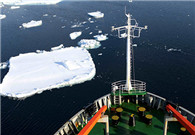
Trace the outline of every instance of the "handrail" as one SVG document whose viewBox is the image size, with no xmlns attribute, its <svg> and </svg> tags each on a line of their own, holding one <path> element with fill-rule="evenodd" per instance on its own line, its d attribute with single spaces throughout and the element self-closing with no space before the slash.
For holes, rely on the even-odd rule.
<svg viewBox="0 0 195 135">
<path fill-rule="evenodd" d="M 79 133 L 78 135 L 88 135 L 89 133 L 93 128 L 100 118 L 101 118 L 102 114 L 103 113 L 107 110 L 107 106 L 103 106 L 92 118 L 87 124 Z"/>
<path fill-rule="evenodd" d="M 191 123 L 184 117 L 176 110 L 169 104 L 166 106 L 166 108 L 168 112 L 172 112 L 174 117 L 188 130 L 190 134 L 195 135 L 195 126 Z"/>
<path fill-rule="evenodd" d="M 122 91 L 122 93 L 129 93 L 129 91 L 127 89 L 126 85 L 126 81 L 125 80 L 121 80 L 116 82 L 115 82 L 111 84 L 112 88 L 112 92 L 115 92 L 117 90 Z M 132 91 L 133 93 L 134 90 L 138 92 L 145 92 L 146 90 L 146 83 L 142 81 L 136 80 L 132 80 L 131 82 L 133 90 L 130 90 L 130 93 Z"/>
</svg>

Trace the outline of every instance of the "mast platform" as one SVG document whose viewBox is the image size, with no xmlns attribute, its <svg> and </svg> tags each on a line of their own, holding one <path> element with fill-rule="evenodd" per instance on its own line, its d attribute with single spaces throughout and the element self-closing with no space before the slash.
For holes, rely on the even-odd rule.
<svg viewBox="0 0 195 135">
<path fill-rule="evenodd" d="M 120 96 L 118 95 L 122 96 L 137 95 L 145 95 L 147 93 L 146 90 L 146 83 L 142 81 L 136 80 L 131 80 L 132 89 L 130 90 L 129 91 L 126 85 L 126 80 L 121 80 L 113 83 L 112 84 L 112 90 L 111 94 L 116 96 Z"/>
</svg>

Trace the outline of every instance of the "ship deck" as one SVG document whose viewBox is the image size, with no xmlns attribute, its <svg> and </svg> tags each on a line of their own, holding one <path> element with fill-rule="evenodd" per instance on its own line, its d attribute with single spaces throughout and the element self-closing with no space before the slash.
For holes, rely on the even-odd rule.
<svg viewBox="0 0 195 135">
<path fill-rule="evenodd" d="M 119 121 L 118 125 L 114 126 L 112 123 L 112 119 L 111 117 L 116 114 L 115 113 L 110 111 L 111 110 L 107 110 L 105 114 L 108 115 L 109 115 L 109 131 L 110 135 L 153 135 L 157 135 L 157 134 L 161 135 L 163 134 L 164 118 L 164 113 L 162 110 L 158 110 L 152 109 L 148 110 L 148 109 L 146 106 L 142 105 L 137 105 L 133 103 L 125 103 L 125 102 L 120 106 L 124 109 L 123 110 L 120 121 Z M 142 106 L 146 108 L 146 110 L 145 114 L 150 114 L 153 116 L 151 125 L 147 125 L 144 121 L 138 114 L 137 108 L 139 107 Z M 169 122 L 168 126 L 168 130 L 167 134 L 170 135 L 176 135 L 180 134 L 180 128 L 183 126 L 178 122 Z M 99 123 L 97 123 L 90 133 L 89 135 L 104 135 L 105 124 Z M 134 114 L 136 123 L 135 127 L 131 127 L 128 125 L 129 119 L 130 114 Z M 187 135 L 190 133 L 185 133 L 185 135 Z M 111 107 L 115 107 L 117 106 L 113 106 Z"/>
</svg>

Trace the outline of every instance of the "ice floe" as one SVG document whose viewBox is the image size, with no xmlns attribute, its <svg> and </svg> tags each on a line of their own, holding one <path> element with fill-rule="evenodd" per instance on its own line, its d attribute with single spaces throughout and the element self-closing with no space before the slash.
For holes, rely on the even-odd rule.
<svg viewBox="0 0 195 135">
<path fill-rule="evenodd" d="M 166 50 L 169 52 L 181 52 L 181 49 L 177 49 L 171 48 Z"/>
<path fill-rule="evenodd" d="M 47 51 L 44 50 L 36 50 L 36 53 L 43 53 Z"/>
<path fill-rule="evenodd" d="M 78 32 L 76 32 L 70 33 L 70 37 L 73 41 L 74 40 L 82 34 L 82 32 L 80 31 Z"/>
<path fill-rule="evenodd" d="M 80 47 L 88 49 L 93 49 L 97 48 L 101 46 L 100 42 L 93 39 L 83 39 L 79 41 L 78 44 Z"/>
<path fill-rule="evenodd" d="M 0 69 L 6 69 L 8 66 L 8 62 L 4 62 L 0 63 Z"/>
<path fill-rule="evenodd" d="M 63 0 L 1 0 L 2 3 L 6 5 L 43 5 L 56 4 L 62 1 Z"/>
<path fill-rule="evenodd" d="M 33 20 L 27 23 L 23 23 L 22 25 L 24 28 L 28 28 L 40 26 L 42 25 L 42 20 L 37 21 Z"/>
<path fill-rule="evenodd" d="M 59 50 L 65 47 L 64 46 L 63 44 L 58 45 L 60 46 L 53 47 L 52 46 L 51 51 Z"/>
<path fill-rule="evenodd" d="M 11 6 L 10 9 L 16 9 L 20 8 L 20 6 Z"/>
<path fill-rule="evenodd" d="M 6 17 L 6 15 L 2 14 L 0 14 L 0 20 L 3 19 L 7 18 Z"/>
<path fill-rule="evenodd" d="M 99 34 L 103 32 L 101 31 L 100 29 L 98 32 Z"/>
<path fill-rule="evenodd" d="M 58 88 L 66 86 L 73 86 L 71 85 L 82 83 L 93 78 L 96 72 L 94 64 L 90 54 L 86 49 L 80 48 L 69 47 L 54 51 L 41 53 L 32 53 L 20 54 L 19 56 L 11 57 L 9 61 L 10 63 L 9 70 L 3 79 L 2 84 L 0 84 L 0 94 L 6 96 L 17 98 L 24 98 L 46 90 L 49 90 L 54 88 Z"/>
<path fill-rule="evenodd" d="M 126 38 L 128 36 L 126 35 L 128 34 L 125 33 L 121 34 L 122 39 L 123 38 Z"/>
<path fill-rule="evenodd" d="M 45 17 L 49 15 L 47 14 L 42 15 Z"/>
<path fill-rule="evenodd" d="M 136 47 L 137 47 L 137 44 L 134 44 L 131 46 Z"/>
<path fill-rule="evenodd" d="M 104 17 L 104 13 L 99 12 L 101 11 L 95 11 L 97 12 L 92 12 L 88 13 L 88 15 L 93 17 L 96 18 L 100 18 Z"/>
<path fill-rule="evenodd" d="M 97 54 L 100 56 L 102 56 L 102 53 Z"/>
<path fill-rule="evenodd" d="M 106 35 L 100 34 L 102 35 L 95 35 L 94 38 L 99 41 L 103 41 L 108 39 L 107 35 Z"/>
</svg>

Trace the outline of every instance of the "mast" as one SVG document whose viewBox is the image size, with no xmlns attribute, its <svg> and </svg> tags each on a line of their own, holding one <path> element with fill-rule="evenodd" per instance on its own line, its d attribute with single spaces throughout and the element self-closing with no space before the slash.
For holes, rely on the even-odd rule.
<svg viewBox="0 0 195 135">
<path fill-rule="evenodd" d="M 131 51 L 132 45 L 132 39 L 135 38 L 141 37 L 140 36 L 141 30 L 143 29 L 147 29 L 147 26 L 143 27 L 138 27 L 138 24 L 136 20 L 131 18 L 131 15 L 128 13 L 129 14 L 125 14 L 128 19 L 127 22 L 127 26 L 123 26 L 115 28 L 114 27 L 113 25 L 112 28 L 113 32 L 114 30 L 118 30 L 118 37 L 121 38 L 126 38 L 127 36 L 127 47 L 126 54 L 127 52 L 126 57 L 126 90 L 129 91 L 133 89 L 131 82 L 132 80 L 131 76 L 132 70 L 132 56 L 131 58 L 132 54 L 132 49 Z M 125 29 L 125 33 L 121 34 L 121 31 L 124 31 Z M 137 31 L 137 35 L 135 35 L 135 31 Z"/>
<path fill-rule="evenodd" d="M 127 50 L 126 54 L 127 52 L 126 57 L 126 86 L 127 90 L 132 90 L 131 79 L 131 69 L 132 71 L 131 66 L 132 63 L 131 62 L 132 57 L 131 59 L 131 35 L 130 37 L 131 29 L 131 18 L 130 14 L 126 14 L 126 15 L 128 18 L 127 25 L 128 23 L 127 30 Z"/>
</svg>

